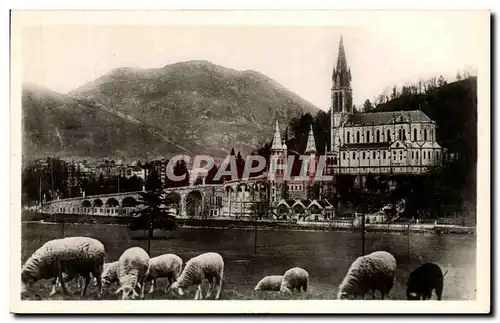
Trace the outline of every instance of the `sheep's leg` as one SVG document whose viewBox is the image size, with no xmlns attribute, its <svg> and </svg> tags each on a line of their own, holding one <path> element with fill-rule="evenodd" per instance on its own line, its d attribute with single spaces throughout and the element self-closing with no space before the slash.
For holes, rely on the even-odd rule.
<svg viewBox="0 0 500 323">
<path fill-rule="evenodd" d="M 146 280 L 144 277 L 141 281 L 141 287 L 140 285 L 141 291 L 140 298 L 143 299 L 144 297 L 144 292 L 145 288 Z"/>
<path fill-rule="evenodd" d="M 207 298 L 211 297 L 212 291 L 212 290 L 215 286 L 215 277 L 210 277 L 212 276 L 208 277 L 207 276 L 208 283 L 208 287 L 206 297 Z"/>
<path fill-rule="evenodd" d="M 165 293 L 167 294 L 169 290 L 170 285 L 173 284 L 174 280 L 174 279 L 169 277 L 168 276 L 167 281 L 165 288 Z"/>
<path fill-rule="evenodd" d="M 90 274 L 88 274 L 85 276 L 82 277 L 86 280 L 85 281 L 84 287 L 81 293 L 81 296 L 84 296 L 86 294 L 88 287 L 90 283 Z"/>
<path fill-rule="evenodd" d="M 194 300 L 195 298 L 195 300 L 202 299 L 202 295 L 201 284 L 197 285 L 197 290 L 195 296 Z"/>
<path fill-rule="evenodd" d="M 60 282 L 62 289 L 64 293 L 64 294 L 68 295 L 70 294 L 67 289 L 65 282 L 62 275 L 62 271 L 59 270 L 59 276 L 58 278 Z"/>
<path fill-rule="evenodd" d="M 56 288 L 59 283 L 59 278 L 57 278 L 52 280 L 52 289 L 50 295 L 49 293 L 49 297 L 51 297 L 56 294 L 57 291 Z"/>
<path fill-rule="evenodd" d="M 150 281 L 150 288 L 148 293 L 151 294 L 154 290 L 156 286 L 156 279 L 154 278 L 153 277 Z"/>
<path fill-rule="evenodd" d="M 376 291 L 375 290 L 371 290 L 372 298 L 374 301 L 376 298 L 376 294 L 375 296 Z"/>
<path fill-rule="evenodd" d="M 222 285 L 222 281 L 223 277 L 222 272 L 219 277 L 215 277 L 216 290 L 216 294 L 215 299 L 219 299 L 220 297 Z"/>
</svg>

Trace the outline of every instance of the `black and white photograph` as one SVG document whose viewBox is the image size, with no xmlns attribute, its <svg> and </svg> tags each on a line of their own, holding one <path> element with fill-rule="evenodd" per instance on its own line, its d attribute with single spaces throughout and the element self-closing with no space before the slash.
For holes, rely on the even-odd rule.
<svg viewBox="0 0 500 323">
<path fill-rule="evenodd" d="M 17 163 L 17 182 L 11 183 L 11 312 L 163 313 L 352 313 L 369 312 L 488 313 L 490 309 L 490 12 L 486 10 L 440 11 L 168 11 L 11 11 L 11 163 Z"/>
</svg>

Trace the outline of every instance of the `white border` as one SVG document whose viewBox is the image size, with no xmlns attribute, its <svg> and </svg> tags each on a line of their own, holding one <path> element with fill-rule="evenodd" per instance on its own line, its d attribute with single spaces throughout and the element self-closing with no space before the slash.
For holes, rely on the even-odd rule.
<svg viewBox="0 0 500 323">
<path fill-rule="evenodd" d="M 356 313 L 364 312 L 379 313 L 482 313 L 489 312 L 490 306 L 490 210 L 490 169 L 489 165 L 490 153 L 490 91 L 489 36 L 484 44 L 484 65 L 478 66 L 478 174 L 477 287 L 477 301 L 408 302 L 404 301 L 355 301 L 345 302 L 329 300 L 281 301 L 197 301 L 195 307 L 192 301 L 153 300 L 143 301 L 94 301 L 77 302 L 73 301 L 44 301 L 28 302 L 19 300 L 20 236 L 20 177 L 20 84 L 18 76 L 21 75 L 20 61 L 22 45 L 18 36 L 21 20 L 23 25 L 50 23 L 50 24 L 89 23 L 123 24 L 125 19 L 127 24 L 161 23 L 182 24 L 255 24 L 278 25 L 286 24 L 301 25 L 356 25 L 367 25 L 375 23 L 394 24 L 405 19 L 410 15 L 423 14 L 431 14 L 415 11 L 403 13 L 372 11 L 350 11 L 338 12 L 312 11 L 235 11 L 222 13 L 213 11 L 169 11 L 73 12 L 66 12 L 62 15 L 56 12 L 12 12 L 11 111 L 11 214 L 10 238 L 11 266 L 10 307 L 11 312 L 36 313 L 115 313 L 119 312 L 136 313 Z M 489 12 L 485 12 L 485 34 L 489 35 Z"/>
</svg>

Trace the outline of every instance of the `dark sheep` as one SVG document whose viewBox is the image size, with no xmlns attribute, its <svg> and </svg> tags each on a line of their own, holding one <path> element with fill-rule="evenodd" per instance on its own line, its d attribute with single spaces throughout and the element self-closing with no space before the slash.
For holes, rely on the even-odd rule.
<svg viewBox="0 0 500 323">
<path fill-rule="evenodd" d="M 437 265 L 433 263 L 425 263 L 415 269 L 410 273 L 407 284 L 407 290 L 406 292 L 408 300 L 429 300 L 432 295 L 432 291 L 434 290 L 438 300 L 441 300 L 443 288 L 443 279 L 447 272 L 447 270 L 443 275 L 441 268 Z"/>
</svg>

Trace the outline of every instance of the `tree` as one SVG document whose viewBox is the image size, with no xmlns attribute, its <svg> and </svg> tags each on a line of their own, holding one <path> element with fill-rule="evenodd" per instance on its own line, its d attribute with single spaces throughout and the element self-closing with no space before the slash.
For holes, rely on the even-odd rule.
<svg viewBox="0 0 500 323">
<path fill-rule="evenodd" d="M 374 108 L 372 104 L 369 99 L 366 99 L 363 105 L 363 108 L 364 112 L 368 112 Z"/>
<path fill-rule="evenodd" d="M 150 255 L 151 240 L 152 240 L 155 229 L 171 230 L 175 230 L 177 227 L 174 216 L 168 211 L 162 185 L 161 181 L 155 169 L 153 168 L 146 181 L 145 188 L 145 192 L 140 192 L 140 197 L 138 203 L 139 209 L 133 213 L 139 216 L 133 220 L 129 228 L 134 231 L 137 230 L 148 230 L 148 244 L 147 251 Z"/>
<path fill-rule="evenodd" d="M 170 176 L 167 176 L 166 181 L 166 187 L 177 187 L 188 186 L 189 184 L 189 174 L 187 166 L 187 163 L 183 160 L 182 159 L 177 161 L 173 168 L 173 174 L 176 176 L 180 176 L 185 175 L 183 180 L 173 180 L 168 177 Z"/>
</svg>

